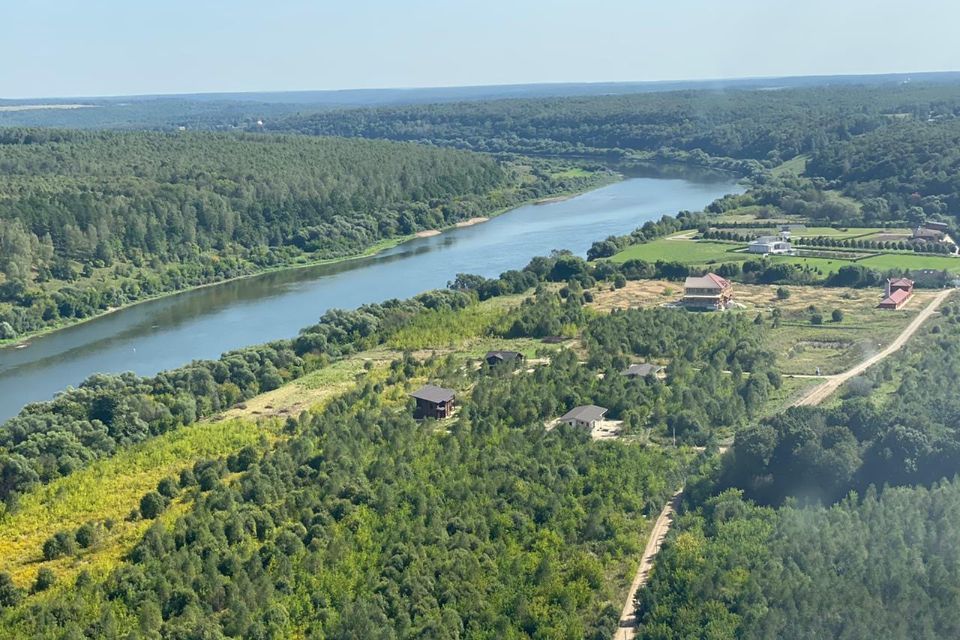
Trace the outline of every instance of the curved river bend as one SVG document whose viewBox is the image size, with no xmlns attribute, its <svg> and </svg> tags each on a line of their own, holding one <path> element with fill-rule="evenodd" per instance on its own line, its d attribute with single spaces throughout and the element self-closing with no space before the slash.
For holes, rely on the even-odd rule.
<svg viewBox="0 0 960 640">
<path fill-rule="evenodd" d="M 414 240 L 372 257 L 333 264 L 270 273 L 145 302 L 36 339 L 27 349 L 0 349 L 0 422 L 16 414 L 25 403 L 51 398 L 56 392 L 79 383 L 93 373 L 133 371 L 143 376 L 180 366 L 196 359 L 218 358 L 222 352 L 253 344 L 295 336 L 300 328 L 314 323 L 329 308 L 351 308 L 392 298 L 405 298 L 430 289 L 443 287 L 458 273 L 473 273 L 492 278 L 509 269 L 522 268 L 534 256 L 547 254 L 554 249 L 568 249 L 582 256 L 593 242 L 613 234 L 624 234 L 649 221 L 682 210 L 698 210 L 726 193 L 743 191 L 733 181 L 699 182 L 676 179 L 632 178 L 564 201 L 520 207 L 479 225 L 451 230 L 437 236 Z"/>
</svg>

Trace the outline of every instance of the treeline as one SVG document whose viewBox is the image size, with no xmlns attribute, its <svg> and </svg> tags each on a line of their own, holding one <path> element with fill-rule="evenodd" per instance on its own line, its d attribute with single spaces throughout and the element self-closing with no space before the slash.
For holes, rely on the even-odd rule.
<svg viewBox="0 0 960 640">
<path fill-rule="evenodd" d="M 807 237 L 800 236 L 789 239 L 794 246 L 826 248 L 863 249 L 879 251 L 912 251 L 916 253 L 943 254 L 950 254 L 956 252 L 956 245 L 949 243 L 901 240 L 894 241 L 886 240 L 876 240 L 860 238 L 840 238 L 820 235 Z M 745 243 L 760 237 L 761 233 L 745 233 L 723 228 L 721 229 L 708 229 L 699 235 L 705 239 L 740 242 Z"/>
<path fill-rule="evenodd" d="M 916 640 L 933 640 L 960 636 L 960 618 L 956 604 L 955 586 L 960 580 L 960 550 L 956 533 L 960 528 L 960 483 L 955 479 L 929 487 L 892 488 L 881 494 L 871 489 L 861 498 L 853 496 L 830 508 L 788 506 L 776 510 L 756 506 L 731 490 L 710 499 L 697 511 L 680 516 L 638 601 L 639 639 L 656 640 L 816 639 L 820 638 Z"/>
<path fill-rule="evenodd" d="M 814 152 L 836 140 L 845 140 L 889 125 L 891 113 L 903 113 L 915 118 L 953 117 L 960 113 L 960 89 L 956 85 L 911 84 L 894 87 L 845 86 L 765 91 L 685 91 L 612 96 L 488 101 L 333 111 L 279 119 L 266 125 L 272 131 L 416 141 L 481 151 L 533 154 L 575 154 L 616 159 L 629 156 L 632 151 L 658 152 L 662 149 L 689 154 L 758 160 L 772 166 L 797 155 Z"/>
<path fill-rule="evenodd" d="M 476 154 L 388 142 L 277 136 L 95 132 L 9 129 L 0 131 L 0 332 L 0 339 L 34 331 L 65 320 L 79 319 L 151 295 L 230 278 L 302 259 L 334 258 L 359 253 L 382 240 L 448 225 L 535 197 L 584 186 L 586 179 L 554 179 L 545 165 L 526 170 L 523 181 L 513 167 Z"/>
<path fill-rule="evenodd" d="M 480 381 L 445 434 L 414 421 L 406 404 L 396 405 L 392 389 L 409 388 L 415 379 L 428 376 L 445 384 L 462 385 L 464 374 L 454 361 L 428 363 L 426 369 L 409 358 L 396 361 L 385 381 L 363 383 L 360 389 L 333 401 L 320 413 L 301 415 L 293 437 L 267 453 L 232 462 L 237 475 L 227 482 L 224 464 L 207 464 L 167 483 L 192 506 L 171 525 L 154 524 L 125 560 L 100 582 L 84 572 L 65 589 L 18 605 L 25 593 L 0 578 L 0 637 L 204 637 L 285 638 L 299 636 L 338 638 L 569 637 L 605 639 L 615 631 L 619 612 L 619 582 L 625 561 L 639 551 L 636 530 L 684 476 L 689 457 L 656 449 L 641 450 L 615 443 L 595 445 L 584 432 L 563 427 L 547 432 L 539 418 L 544 398 L 536 377 L 491 374 Z M 165 507 L 159 489 L 140 505 L 149 517 Z M 498 391 L 505 385 L 518 392 L 505 396 Z M 560 366 L 571 372 L 579 368 L 574 361 Z M 58 578 L 45 572 L 44 586 Z"/>
</svg>

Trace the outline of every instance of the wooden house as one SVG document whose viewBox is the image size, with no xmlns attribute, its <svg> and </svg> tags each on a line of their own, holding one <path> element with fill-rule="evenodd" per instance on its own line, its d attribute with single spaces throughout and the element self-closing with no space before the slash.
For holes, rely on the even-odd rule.
<svg viewBox="0 0 960 640">
<path fill-rule="evenodd" d="M 487 352 L 484 359 L 489 366 L 494 366 L 505 363 L 509 363 L 518 364 L 523 362 L 524 358 L 523 354 L 518 352 L 506 350 L 497 350 Z"/>
<path fill-rule="evenodd" d="M 451 416 L 454 407 L 455 395 L 454 390 L 444 388 L 432 385 L 426 385 L 410 394 L 416 401 L 416 408 L 414 414 L 415 419 L 433 418 L 438 420 Z"/>
</svg>

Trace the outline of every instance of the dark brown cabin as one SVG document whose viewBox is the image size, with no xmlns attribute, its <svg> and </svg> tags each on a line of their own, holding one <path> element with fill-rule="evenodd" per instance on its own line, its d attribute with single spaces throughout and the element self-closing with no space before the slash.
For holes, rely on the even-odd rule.
<svg viewBox="0 0 960 640">
<path fill-rule="evenodd" d="M 489 366 L 493 366 L 505 363 L 522 363 L 524 359 L 523 354 L 514 351 L 502 350 L 486 352 L 485 360 Z"/>
<path fill-rule="evenodd" d="M 451 416 L 454 406 L 455 394 L 453 390 L 431 385 L 425 385 L 410 395 L 416 400 L 416 407 L 413 418 L 420 419 L 430 418 L 441 419 Z"/>
</svg>

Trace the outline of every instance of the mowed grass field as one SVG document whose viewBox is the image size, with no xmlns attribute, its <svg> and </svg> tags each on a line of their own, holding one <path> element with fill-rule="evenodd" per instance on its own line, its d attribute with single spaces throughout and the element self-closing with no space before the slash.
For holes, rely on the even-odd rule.
<svg viewBox="0 0 960 640">
<path fill-rule="evenodd" d="M 633 259 L 638 259 L 653 263 L 660 260 L 702 264 L 714 262 L 730 262 L 747 260 L 751 256 L 741 250 L 747 245 L 720 242 L 688 240 L 677 237 L 691 232 L 684 232 L 646 243 L 631 246 L 610 258 L 612 262 L 620 263 Z"/>
</svg>

